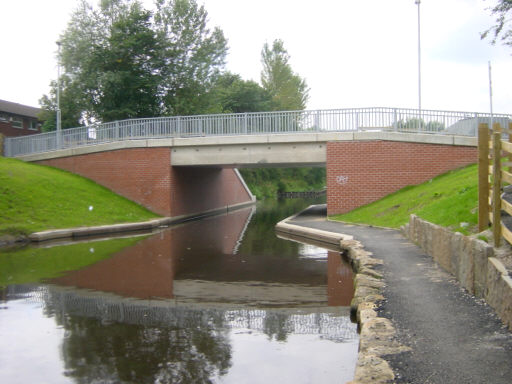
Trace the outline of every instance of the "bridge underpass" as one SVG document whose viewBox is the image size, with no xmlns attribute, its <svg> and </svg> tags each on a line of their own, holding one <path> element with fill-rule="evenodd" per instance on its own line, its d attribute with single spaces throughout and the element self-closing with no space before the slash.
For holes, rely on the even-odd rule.
<svg viewBox="0 0 512 384">
<path fill-rule="evenodd" d="M 22 160 L 58 167 L 91 179 L 124 196 L 145 206 L 159 214 L 172 217 L 187 217 L 215 211 L 229 209 L 253 202 L 253 197 L 236 169 L 243 167 L 286 167 L 325 166 L 327 177 L 327 201 L 329 214 L 343 213 L 376 200 L 405 186 L 426 181 L 439 174 L 476 162 L 476 138 L 460 136 L 376 131 L 366 132 L 295 133 L 237 136 L 226 136 L 132 140 L 64 149 L 48 152 L 18 156 Z"/>
</svg>

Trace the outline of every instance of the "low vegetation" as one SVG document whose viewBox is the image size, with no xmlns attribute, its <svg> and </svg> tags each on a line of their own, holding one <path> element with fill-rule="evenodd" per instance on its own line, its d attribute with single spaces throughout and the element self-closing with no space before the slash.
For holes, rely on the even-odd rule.
<svg viewBox="0 0 512 384">
<path fill-rule="evenodd" d="M 0 235 L 27 235 L 33 232 L 50 229 L 144 221 L 158 216 L 140 206 L 85 178 L 63 171 L 54 168 L 27 163 L 14 159 L 0 157 Z"/>
<path fill-rule="evenodd" d="M 259 200 L 267 198 L 275 198 L 279 192 L 296 192 L 322 190 L 325 186 L 325 168 L 321 167 L 306 167 L 304 168 L 267 168 L 241 169 L 240 171 L 246 183 L 251 191 Z"/>
<path fill-rule="evenodd" d="M 380 200 L 352 211 L 346 214 L 333 216 L 332 219 L 349 222 L 396 228 L 408 222 L 410 214 L 414 214 L 433 223 L 447 227 L 453 230 L 466 234 L 477 232 L 478 208 L 478 191 L 477 166 L 473 165 L 457 170 L 446 173 L 418 186 L 408 186 Z"/>
</svg>

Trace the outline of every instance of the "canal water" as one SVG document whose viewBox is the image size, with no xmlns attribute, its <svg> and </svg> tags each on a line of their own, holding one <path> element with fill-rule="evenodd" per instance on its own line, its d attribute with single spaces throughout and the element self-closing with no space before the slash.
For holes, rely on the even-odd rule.
<svg viewBox="0 0 512 384">
<path fill-rule="evenodd" d="M 349 321 L 349 306 L 353 293 L 351 269 L 336 251 L 277 237 L 273 228 L 277 222 L 310 204 L 311 200 L 293 199 L 281 201 L 269 200 L 249 208 L 175 226 L 145 235 L 0 251 L 0 383 L 344 383 L 353 379 L 358 345 L 357 326 Z"/>
</svg>

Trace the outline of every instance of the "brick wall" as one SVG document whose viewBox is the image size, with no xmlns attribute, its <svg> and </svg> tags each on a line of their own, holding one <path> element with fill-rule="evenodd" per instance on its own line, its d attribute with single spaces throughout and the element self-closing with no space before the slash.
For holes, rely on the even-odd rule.
<svg viewBox="0 0 512 384">
<path fill-rule="evenodd" d="M 204 212 L 213 209 L 250 201 L 251 197 L 243 187 L 234 170 L 226 168 L 173 167 L 171 173 L 173 182 L 172 207 L 173 216 L 178 216 L 193 213 Z"/>
<path fill-rule="evenodd" d="M 22 118 L 23 122 L 23 128 L 19 128 L 13 127 L 11 121 L 0 121 L 0 133 L 4 134 L 7 137 L 13 137 L 22 136 L 41 133 L 41 128 L 39 127 L 36 129 L 29 129 L 30 121 L 35 119 Z"/>
<path fill-rule="evenodd" d="M 354 142 L 329 142 L 327 146 L 327 198 L 328 214 L 335 214 L 344 213 L 358 207 L 375 201 L 408 185 L 419 184 L 448 171 L 473 163 L 477 162 L 477 149 L 473 147 L 386 141 L 356 141 Z"/>
<path fill-rule="evenodd" d="M 90 179 L 133 201 L 134 201 L 163 216 L 177 216 L 193 214 L 250 201 L 251 197 L 244 188 L 233 169 L 201 168 L 175 168 L 171 166 L 171 153 L 170 148 L 133 148 L 66 157 L 40 161 L 39 163 L 70 171 Z"/>
<path fill-rule="evenodd" d="M 171 214 L 170 192 L 171 180 L 170 148 L 135 148 L 81 155 L 41 161 L 41 164 L 49 165 L 75 173 L 90 179 L 133 201 L 138 203 L 159 214 L 166 216 Z"/>
</svg>

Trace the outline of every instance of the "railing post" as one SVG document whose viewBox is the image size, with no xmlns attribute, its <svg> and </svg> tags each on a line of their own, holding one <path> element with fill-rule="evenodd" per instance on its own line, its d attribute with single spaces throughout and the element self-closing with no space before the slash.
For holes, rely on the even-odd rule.
<svg viewBox="0 0 512 384">
<path fill-rule="evenodd" d="M 244 133 L 247 134 L 248 132 L 248 114 L 246 113 L 244 113 Z"/>
<path fill-rule="evenodd" d="M 501 132 L 493 132 L 492 136 L 493 154 L 493 179 L 492 202 L 492 228 L 494 240 L 494 246 L 499 248 L 501 241 Z"/>
<path fill-rule="evenodd" d="M 489 224 L 489 129 L 487 124 L 482 123 L 478 127 L 478 231 L 481 232 L 489 228 Z"/>
<path fill-rule="evenodd" d="M 393 128 L 395 132 L 398 130 L 398 126 L 397 113 L 397 109 L 395 108 L 393 108 Z"/>
<path fill-rule="evenodd" d="M 178 136 L 181 136 L 181 121 L 180 117 L 177 117 L 177 132 Z"/>
<path fill-rule="evenodd" d="M 119 141 L 120 137 L 119 125 L 119 121 L 116 121 L 115 126 L 115 140 L 118 141 Z"/>
</svg>

